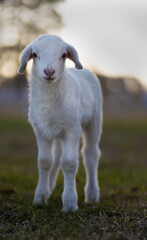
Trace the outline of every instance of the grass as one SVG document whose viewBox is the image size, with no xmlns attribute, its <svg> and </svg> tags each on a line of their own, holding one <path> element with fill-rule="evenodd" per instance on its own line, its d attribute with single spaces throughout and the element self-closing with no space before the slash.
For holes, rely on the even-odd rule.
<svg viewBox="0 0 147 240">
<path fill-rule="evenodd" d="M 147 122 L 142 120 L 108 120 L 104 122 L 103 134 L 101 142 L 101 149 L 103 154 L 100 161 L 99 174 L 99 179 L 101 191 L 101 199 L 99 204 L 94 205 L 84 204 L 84 194 L 83 190 L 85 182 L 85 174 L 81 159 L 79 169 L 77 176 L 77 183 L 79 210 L 75 213 L 64 213 L 61 211 L 62 205 L 61 196 L 63 189 L 63 177 L 61 171 L 60 173 L 56 188 L 47 205 L 38 207 L 33 206 L 32 203 L 34 192 L 37 182 L 38 175 L 37 168 L 37 150 L 35 138 L 32 129 L 25 119 L 9 119 L 0 118 L 0 215 L 0 239 L 13 240 L 21 240 L 25 239 L 38 240 L 45 240 L 49 239 L 53 240 L 98 239 L 147 239 L 147 148 L 146 144 L 147 140 Z"/>
</svg>

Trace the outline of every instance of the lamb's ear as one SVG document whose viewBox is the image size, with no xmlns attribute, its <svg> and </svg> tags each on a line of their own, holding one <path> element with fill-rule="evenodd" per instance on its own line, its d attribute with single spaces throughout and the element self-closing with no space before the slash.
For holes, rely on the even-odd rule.
<svg viewBox="0 0 147 240">
<path fill-rule="evenodd" d="M 77 52 L 75 48 L 72 46 L 68 44 L 67 45 L 67 58 L 71 59 L 75 64 L 75 67 L 78 69 L 82 69 L 83 67 L 79 60 L 79 57 Z"/>
<path fill-rule="evenodd" d="M 18 73 L 23 74 L 24 73 L 26 69 L 27 63 L 31 58 L 32 54 L 32 49 L 31 45 L 28 45 L 23 51 L 22 53 L 20 67 L 19 65 Z"/>
</svg>

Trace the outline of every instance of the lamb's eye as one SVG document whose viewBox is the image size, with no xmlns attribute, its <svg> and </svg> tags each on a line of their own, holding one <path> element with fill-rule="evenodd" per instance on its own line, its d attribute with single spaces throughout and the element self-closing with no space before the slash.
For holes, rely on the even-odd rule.
<svg viewBox="0 0 147 240">
<path fill-rule="evenodd" d="M 64 59 L 66 58 L 66 54 L 65 52 L 62 56 L 63 60 Z"/>
<path fill-rule="evenodd" d="M 31 55 L 35 58 L 38 56 L 36 55 L 38 54 L 34 53 Z"/>
</svg>

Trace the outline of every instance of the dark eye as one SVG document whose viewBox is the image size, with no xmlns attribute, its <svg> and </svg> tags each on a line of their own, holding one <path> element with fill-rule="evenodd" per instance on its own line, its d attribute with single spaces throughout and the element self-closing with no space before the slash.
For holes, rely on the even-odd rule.
<svg viewBox="0 0 147 240">
<path fill-rule="evenodd" d="M 35 59 L 37 56 L 37 54 L 36 53 L 32 53 L 32 55 Z"/>
<path fill-rule="evenodd" d="M 64 59 L 66 58 L 66 54 L 65 52 L 62 56 L 63 60 Z"/>
</svg>

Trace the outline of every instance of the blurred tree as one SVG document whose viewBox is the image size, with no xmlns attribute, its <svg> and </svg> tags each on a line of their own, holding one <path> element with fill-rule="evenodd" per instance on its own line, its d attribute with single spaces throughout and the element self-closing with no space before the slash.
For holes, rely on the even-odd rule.
<svg viewBox="0 0 147 240">
<path fill-rule="evenodd" d="M 31 41 L 40 34 L 45 32 L 49 33 L 51 29 L 59 28 L 62 24 L 61 17 L 56 10 L 56 6 L 58 2 L 62 2 L 65 0 L 0 0 L 0 57 L 0 76 L 13 77 L 16 73 L 16 69 L 18 66 L 18 56 L 21 50 Z"/>
</svg>

